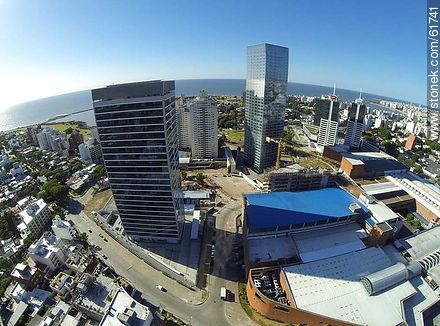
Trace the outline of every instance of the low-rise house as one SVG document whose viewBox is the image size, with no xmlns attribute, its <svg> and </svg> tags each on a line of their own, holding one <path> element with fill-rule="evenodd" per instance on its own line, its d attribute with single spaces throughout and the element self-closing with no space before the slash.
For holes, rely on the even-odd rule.
<svg viewBox="0 0 440 326">
<path fill-rule="evenodd" d="M 72 225 L 67 221 L 63 220 L 59 217 L 57 216 L 53 221 L 51 227 L 54 233 L 58 238 L 71 241 L 75 238 L 76 234 L 76 232 Z"/>
<path fill-rule="evenodd" d="M 102 326 L 111 325 L 116 326 L 121 325 L 138 325 L 147 326 L 151 325 L 153 320 L 153 316 L 149 308 L 140 303 L 135 300 L 121 287 L 117 291 L 106 313 L 102 319 L 99 325 Z"/>
<path fill-rule="evenodd" d="M 14 268 L 10 275 L 13 280 L 22 285 L 25 289 L 30 290 L 34 289 L 35 287 L 43 281 L 44 277 L 44 273 L 37 268 L 29 266 L 28 264 L 18 263 Z"/>
</svg>

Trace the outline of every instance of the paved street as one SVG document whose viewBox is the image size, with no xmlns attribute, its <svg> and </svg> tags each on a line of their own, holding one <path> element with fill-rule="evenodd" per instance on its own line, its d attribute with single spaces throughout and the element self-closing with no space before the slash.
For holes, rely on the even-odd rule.
<svg viewBox="0 0 440 326">
<path fill-rule="evenodd" d="M 90 243 L 98 245 L 103 249 L 99 253 L 108 257 L 106 263 L 113 268 L 115 272 L 130 281 L 137 289 L 143 293 L 144 298 L 153 304 L 160 306 L 194 325 L 219 325 L 236 324 L 240 320 L 246 320 L 247 317 L 241 307 L 234 307 L 235 309 L 225 309 L 229 305 L 237 305 L 237 303 L 231 303 L 220 300 L 220 287 L 225 286 L 232 291 L 237 284 L 216 276 L 210 276 L 208 283 L 209 298 L 202 304 L 201 291 L 192 291 L 183 286 L 154 269 L 133 254 L 109 236 L 91 219 L 82 213 L 76 215 L 72 214 L 67 216 L 81 232 L 85 232 L 88 236 Z M 222 274 L 226 270 L 224 264 L 220 263 L 217 268 Z M 169 292 L 162 292 L 157 289 L 158 284 L 164 286 Z M 227 251 L 219 252 L 219 258 L 222 256 L 227 257 Z M 229 214 L 234 210 L 225 208 L 224 212 Z M 108 240 L 104 241 L 99 235 L 100 233 Z M 218 259 L 219 263 L 226 258 Z M 234 201 L 232 208 L 238 203 Z"/>
</svg>

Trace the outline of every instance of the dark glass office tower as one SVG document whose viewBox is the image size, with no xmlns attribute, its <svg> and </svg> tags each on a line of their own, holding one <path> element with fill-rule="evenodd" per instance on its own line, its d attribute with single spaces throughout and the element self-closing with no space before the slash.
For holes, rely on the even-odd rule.
<svg viewBox="0 0 440 326">
<path fill-rule="evenodd" d="M 366 106 L 363 102 L 361 98 L 357 98 L 355 102 L 351 104 L 348 113 L 348 118 L 345 136 L 344 143 L 346 145 L 353 148 L 360 148 L 360 143 L 364 126 L 364 120 L 366 112 Z"/>
<path fill-rule="evenodd" d="M 92 91 L 92 98 L 104 161 L 114 197 L 125 231 L 129 236 L 137 240 L 155 240 L 176 241 L 180 239 L 183 219 L 183 201 L 180 186 L 180 177 L 178 166 L 176 121 L 174 92 L 176 87 L 174 81 L 149 81 L 144 82 L 114 85 Z"/>
<path fill-rule="evenodd" d="M 263 172 L 264 169 L 275 165 L 277 148 L 277 144 L 273 142 L 266 142 L 266 136 L 275 139 L 280 139 L 283 133 L 287 95 L 288 65 L 289 48 L 268 44 L 260 44 L 247 47 L 247 72 L 245 104 L 245 147 L 244 151 L 248 165 L 257 172 Z"/>
</svg>

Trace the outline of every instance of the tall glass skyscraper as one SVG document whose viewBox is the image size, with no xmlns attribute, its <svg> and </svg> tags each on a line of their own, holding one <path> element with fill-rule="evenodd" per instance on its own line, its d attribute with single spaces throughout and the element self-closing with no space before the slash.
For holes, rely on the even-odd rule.
<svg viewBox="0 0 440 326">
<path fill-rule="evenodd" d="M 364 127 L 364 120 L 366 112 L 366 106 L 363 102 L 362 98 L 360 97 L 353 102 L 350 108 L 349 107 L 347 125 L 345 134 L 344 145 L 354 148 L 360 148 L 362 134 Z"/>
<path fill-rule="evenodd" d="M 287 96 L 288 64 L 289 48 L 268 44 L 260 44 L 247 47 L 247 74 L 245 98 L 245 146 L 244 151 L 248 165 L 257 172 L 262 173 L 264 169 L 275 165 L 277 149 L 277 144 L 272 142 L 267 142 L 265 137 L 270 137 L 274 139 L 280 139 L 283 134 Z"/>
<path fill-rule="evenodd" d="M 155 240 L 176 241 L 180 239 L 183 222 L 183 199 L 180 187 L 180 177 L 178 166 L 176 121 L 174 92 L 176 87 L 174 81 L 149 81 L 144 82 L 114 85 L 92 91 L 92 97 L 97 126 L 105 165 L 114 197 L 126 234 L 137 240 Z"/>
</svg>

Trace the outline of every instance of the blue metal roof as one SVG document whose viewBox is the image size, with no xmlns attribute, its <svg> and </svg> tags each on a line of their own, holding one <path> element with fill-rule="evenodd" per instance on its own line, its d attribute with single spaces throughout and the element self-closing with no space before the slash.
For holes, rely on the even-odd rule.
<svg viewBox="0 0 440 326">
<path fill-rule="evenodd" d="M 247 203 L 246 211 L 248 228 L 252 231 L 256 229 L 273 227 L 286 225 L 320 221 L 329 219 L 355 215 L 349 208 L 351 204 L 356 203 L 365 210 L 366 208 L 354 197 L 345 191 L 339 188 L 326 188 L 317 190 L 294 192 L 278 192 L 259 194 L 250 194 L 246 195 Z"/>
</svg>

